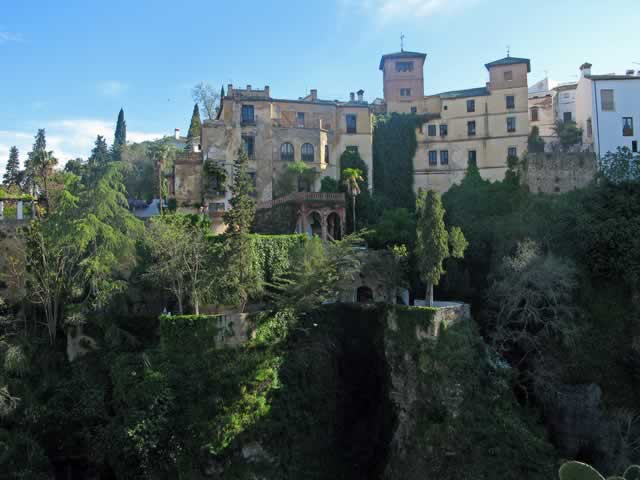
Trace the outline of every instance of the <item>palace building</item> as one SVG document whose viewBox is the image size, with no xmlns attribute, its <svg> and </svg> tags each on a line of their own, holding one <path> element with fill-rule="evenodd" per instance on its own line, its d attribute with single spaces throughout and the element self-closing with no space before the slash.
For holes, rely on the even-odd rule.
<svg viewBox="0 0 640 480">
<path fill-rule="evenodd" d="M 384 101 L 387 113 L 414 113 L 424 115 L 425 122 L 417 132 L 418 147 L 414 160 L 414 189 L 430 189 L 443 192 L 462 180 L 469 162 L 477 165 L 483 178 L 494 180 L 504 179 L 508 156 L 519 157 L 526 151 L 529 128 L 528 105 L 528 74 L 531 70 L 529 59 L 508 56 L 485 65 L 490 78 L 485 86 L 430 95 L 424 95 L 424 69 L 426 53 L 402 51 L 381 56 L 379 68 L 383 73 Z"/>
</svg>

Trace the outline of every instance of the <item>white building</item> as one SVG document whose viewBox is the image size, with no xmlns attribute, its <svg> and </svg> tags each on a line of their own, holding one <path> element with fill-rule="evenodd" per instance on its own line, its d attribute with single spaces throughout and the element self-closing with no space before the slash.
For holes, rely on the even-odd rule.
<svg viewBox="0 0 640 480">
<path fill-rule="evenodd" d="M 560 121 L 567 122 L 576 120 L 576 100 L 577 82 L 572 82 L 568 83 L 557 84 L 553 89 L 556 95 L 555 109 L 556 121 Z"/>
<path fill-rule="evenodd" d="M 628 147 L 634 152 L 639 152 L 640 130 L 640 73 L 629 70 L 623 75 L 610 74 L 596 75 L 591 74 L 591 64 L 585 63 L 580 68 L 581 74 L 576 91 L 576 122 L 583 130 L 583 143 L 591 145 L 599 157 L 605 155 L 608 151 L 614 152 L 619 147 Z"/>
</svg>

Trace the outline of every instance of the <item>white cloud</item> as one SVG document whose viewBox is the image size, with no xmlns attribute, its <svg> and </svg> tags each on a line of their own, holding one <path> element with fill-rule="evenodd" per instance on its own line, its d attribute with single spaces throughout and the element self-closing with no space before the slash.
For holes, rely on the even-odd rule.
<svg viewBox="0 0 640 480">
<path fill-rule="evenodd" d="M 7 31 L 0 31 L 0 44 L 8 42 L 18 42 L 22 40 L 22 35 L 19 33 Z"/>
<path fill-rule="evenodd" d="M 112 144 L 115 127 L 115 122 L 106 121 L 98 119 L 68 119 L 47 123 L 43 125 L 46 131 L 47 149 L 54 151 L 61 167 L 70 159 L 81 157 L 85 159 L 89 156 L 97 135 L 102 135 L 106 140 L 108 144 Z M 10 146 L 15 145 L 19 148 L 21 163 L 26 159 L 27 152 L 31 150 L 36 130 L 32 133 L 20 131 L 0 130 L 0 175 L 2 175 L 8 158 Z M 164 136 L 163 133 L 127 131 L 127 142 L 132 143 L 158 139 Z"/>
<path fill-rule="evenodd" d="M 112 97 L 118 96 L 126 91 L 128 87 L 125 83 L 119 81 L 113 80 L 103 81 L 98 84 L 98 90 L 101 94 L 105 96 Z"/>
<path fill-rule="evenodd" d="M 364 14 L 374 19 L 374 21 L 380 24 L 385 24 L 400 21 L 406 22 L 412 20 L 421 19 L 440 14 L 449 14 L 457 12 L 478 3 L 481 0 L 340 0 L 340 7 L 343 13 L 347 15 L 360 15 Z"/>
</svg>

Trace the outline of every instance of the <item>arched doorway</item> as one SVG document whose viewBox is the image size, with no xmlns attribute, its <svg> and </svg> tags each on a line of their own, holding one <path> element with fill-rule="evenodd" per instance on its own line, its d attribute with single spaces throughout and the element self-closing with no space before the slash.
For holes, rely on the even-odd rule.
<svg viewBox="0 0 640 480">
<path fill-rule="evenodd" d="M 342 237 L 342 227 L 340 217 L 336 212 L 333 212 L 328 215 L 327 220 L 327 232 L 328 240 L 340 240 Z"/>
<path fill-rule="evenodd" d="M 371 288 L 365 285 L 358 287 L 357 291 L 356 300 L 359 303 L 373 303 L 373 292 Z"/>
<path fill-rule="evenodd" d="M 308 215 L 307 222 L 307 233 L 310 237 L 317 236 L 322 238 L 322 220 L 321 216 L 318 212 L 314 211 Z"/>
</svg>

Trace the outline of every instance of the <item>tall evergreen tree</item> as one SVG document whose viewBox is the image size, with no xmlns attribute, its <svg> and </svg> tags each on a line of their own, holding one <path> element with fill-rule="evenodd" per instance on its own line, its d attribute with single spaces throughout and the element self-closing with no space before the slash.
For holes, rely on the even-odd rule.
<svg viewBox="0 0 640 480">
<path fill-rule="evenodd" d="M 126 122 L 124 118 L 124 112 L 121 107 L 118 117 L 115 132 L 114 138 L 114 142 L 112 146 L 112 155 L 113 161 L 120 161 L 122 158 L 122 152 L 126 145 Z"/>
<path fill-rule="evenodd" d="M 226 261 L 226 287 L 228 291 L 229 302 L 238 306 L 242 312 L 250 297 L 260 290 L 261 286 L 254 264 L 251 260 L 252 256 L 252 245 L 249 233 L 255 217 L 256 208 L 255 201 L 251 195 L 254 189 L 251 178 L 248 172 L 248 159 L 246 154 L 241 148 L 234 163 L 233 183 L 230 188 L 233 196 L 229 202 L 231 206 L 230 210 L 225 211 L 223 218 L 227 226 L 225 248 L 227 256 Z"/>
<path fill-rule="evenodd" d="M 111 160 L 111 156 L 109 152 L 107 144 L 105 140 L 101 135 L 97 135 L 95 143 L 87 162 L 87 177 L 86 182 L 87 186 L 94 186 L 96 182 L 101 175 L 107 165 Z"/>
<path fill-rule="evenodd" d="M 445 211 L 439 194 L 431 190 L 427 192 L 421 189 L 418 194 L 416 202 L 417 227 L 416 232 L 416 253 L 420 278 L 427 288 L 429 306 L 433 305 L 433 286 L 439 284 L 440 278 L 445 272 L 443 263 L 448 257 L 462 258 L 467 245 L 466 239 L 458 227 L 453 227 L 450 232 L 446 230 L 444 218 Z"/>
<path fill-rule="evenodd" d="M 9 159 L 7 164 L 5 173 L 3 177 L 3 184 L 7 186 L 15 185 L 19 185 L 21 174 L 20 176 L 19 161 L 19 152 L 17 146 L 12 146 L 10 149 Z"/>
<path fill-rule="evenodd" d="M 29 192 L 32 194 L 36 194 L 36 161 L 35 157 L 41 152 L 46 151 L 46 136 L 45 129 L 39 129 L 35 137 L 35 140 L 31 151 L 27 155 L 27 159 L 25 162 L 25 167 L 22 173 L 22 189 Z"/>
<path fill-rule="evenodd" d="M 201 120 L 198 103 L 197 102 L 194 106 L 192 114 L 190 126 L 188 131 L 187 140 L 187 144 L 185 148 L 186 151 L 192 151 L 193 143 L 195 137 L 200 137 L 201 133 Z"/>
</svg>

